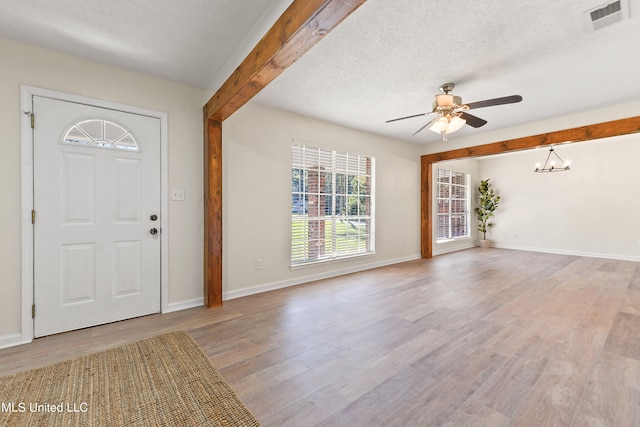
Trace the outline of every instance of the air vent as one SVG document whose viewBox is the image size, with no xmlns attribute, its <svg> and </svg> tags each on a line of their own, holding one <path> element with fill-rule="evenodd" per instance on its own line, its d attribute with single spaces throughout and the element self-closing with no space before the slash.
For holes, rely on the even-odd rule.
<svg viewBox="0 0 640 427">
<path fill-rule="evenodd" d="M 594 31 L 629 18 L 628 0 L 618 0 L 614 2 L 606 4 L 602 4 L 586 12 L 585 15 L 587 19 L 590 30 Z"/>
</svg>

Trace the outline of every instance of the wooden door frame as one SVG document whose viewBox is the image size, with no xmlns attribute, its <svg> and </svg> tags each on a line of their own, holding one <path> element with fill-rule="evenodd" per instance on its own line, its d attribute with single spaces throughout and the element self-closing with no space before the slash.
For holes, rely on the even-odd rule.
<svg viewBox="0 0 640 427">
<path fill-rule="evenodd" d="M 425 155 L 421 156 L 421 254 L 422 258 L 433 258 L 433 224 L 432 220 L 433 174 L 433 164 L 443 161 L 480 157 L 553 145 L 582 142 L 640 132 L 640 116 L 631 117 L 622 119 L 531 136 L 508 140 Z"/>
<path fill-rule="evenodd" d="M 166 113 L 93 98 L 25 85 L 21 85 L 21 106 L 23 113 L 21 119 L 21 240 L 22 301 L 21 308 L 21 331 L 19 335 L 9 337 L 10 342 L 0 342 L 0 348 L 15 345 L 32 342 L 34 335 L 34 320 L 32 316 L 32 306 L 34 299 L 34 237 L 32 215 L 34 194 L 33 143 L 33 128 L 31 127 L 32 97 L 37 96 L 109 109 L 156 118 L 160 119 L 160 225 L 162 232 L 160 236 L 161 251 L 160 292 L 160 306 L 161 312 L 169 311 L 168 302 L 169 291 L 168 248 L 169 227 L 168 180 L 168 122 Z M 37 126 L 37 117 L 35 117 L 35 126 Z"/>
<path fill-rule="evenodd" d="M 203 107 L 204 128 L 204 300 L 207 307 L 217 306 L 222 304 L 222 123 L 230 116 L 291 65 L 355 10 L 367 0 L 294 0 L 271 28 L 232 74 Z"/>
</svg>

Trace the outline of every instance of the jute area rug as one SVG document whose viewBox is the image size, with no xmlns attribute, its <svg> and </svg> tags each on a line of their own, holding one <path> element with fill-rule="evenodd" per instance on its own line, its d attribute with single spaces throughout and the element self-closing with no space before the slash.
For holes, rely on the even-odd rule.
<svg viewBox="0 0 640 427">
<path fill-rule="evenodd" d="M 254 426 L 260 425 L 219 374 L 202 351 L 187 333 L 180 331 L 158 336 L 101 352 L 0 378 L 0 426 L 6 426 Z"/>
</svg>

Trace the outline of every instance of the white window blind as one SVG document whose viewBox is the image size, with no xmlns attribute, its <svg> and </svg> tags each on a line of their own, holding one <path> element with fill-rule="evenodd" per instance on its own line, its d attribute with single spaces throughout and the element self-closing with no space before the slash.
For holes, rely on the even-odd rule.
<svg viewBox="0 0 640 427">
<path fill-rule="evenodd" d="M 438 169 L 437 174 L 436 202 L 437 208 L 437 240 L 443 240 L 452 239 L 469 236 L 469 226 L 470 222 L 469 207 L 470 202 L 469 181 L 469 177 L 467 174 L 445 170 Z"/>
<path fill-rule="evenodd" d="M 375 158 L 295 144 L 292 148 L 291 264 L 296 265 L 375 252 Z"/>
</svg>

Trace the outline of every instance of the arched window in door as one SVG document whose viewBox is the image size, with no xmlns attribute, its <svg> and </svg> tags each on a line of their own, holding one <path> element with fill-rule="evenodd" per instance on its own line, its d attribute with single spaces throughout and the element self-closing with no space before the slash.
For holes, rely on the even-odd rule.
<svg viewBox="0 0 640 427">
<path fill-rule="evenodd" d="M 80 145 L 87 146 L 138 152 L 139 148 L 137 143 L 129 131 L 117 124 L 108 120 L 98 119 L 91 119 L 78 122 L 70 126 L 64 135 L 62 142 L 66 144 Z"/>
</svg>

